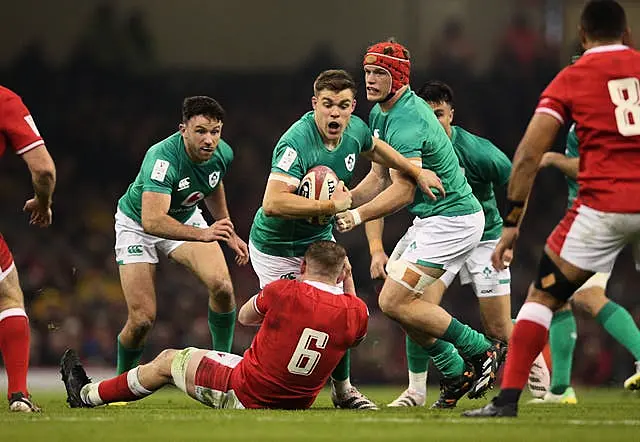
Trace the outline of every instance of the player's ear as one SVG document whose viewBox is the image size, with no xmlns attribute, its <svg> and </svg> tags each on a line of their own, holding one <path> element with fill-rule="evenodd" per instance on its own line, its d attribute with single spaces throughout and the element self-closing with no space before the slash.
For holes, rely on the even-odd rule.
<svg viewBox="0 0 640 442">
<path fill-rule="evenodd" d="M 305 259 L 302 260 L 300 271 L 300 275 L 302 275 L 306 272 L 307 264 Z"/>
<path fill-rule="evenodd" d="M 185 134 L 184 133 L 186 129 L 186 125 L 184 123 L 180 123 L 179 126 L 179 130 L 181 134 Z"/>
<path fill-rule="evenodd" d="M 354 98 L 352 102 L 351 108 L 351 112 L 355 111 L 356 105 L 356 99 Z"/>
<path fill-rule="evenodd" d="M 629 27 L 627 27 L 623 35 L 623 44 L 629 46 L 629 47 L 633 47 L 634 46 L 633 41 L 631 30 Z"/>
<path fill-rule="evenodd" d="M 452 123 L 454 119 L 454 115 L 455 109 L 453 108 L 452 107 L 450 111 L 449 124 L 451 124 Z"/>
<path fill-rule="evenodd" d="M 317 100 L 318 102 L 316 95 L 312 96 L 311 101 L 313 110 L 316 110 L 317 104 Z"/>
<path fill-rule="evenodd" d="M 338 284 L 342 283 L 346 278 L 347 277 L 347 273 L 346 264 L 345 264 L 342 269 L 342 270 L 337 279 L 336 282 Z"/>
</svg>

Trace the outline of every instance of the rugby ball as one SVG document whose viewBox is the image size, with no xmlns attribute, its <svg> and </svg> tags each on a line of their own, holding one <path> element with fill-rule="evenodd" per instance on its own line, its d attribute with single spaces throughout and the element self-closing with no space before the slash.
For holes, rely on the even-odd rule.
<svg viewBox="0 0 640 442">
<path fill-rule="evenodd" d="M 309 199 L 320 200 L 329 200 L 336 188 L 339 182 L 338 178 L 334 171 L 330 168 L 325 166 L 315 166 L 308 171 L 301 181 L 298 190 L 299 195 Z M 331 220 L 333 216 L 321 216 L 317 217 L 307 218 L 307 221 L 312 224 L 327 225 Z"/>
</svg>

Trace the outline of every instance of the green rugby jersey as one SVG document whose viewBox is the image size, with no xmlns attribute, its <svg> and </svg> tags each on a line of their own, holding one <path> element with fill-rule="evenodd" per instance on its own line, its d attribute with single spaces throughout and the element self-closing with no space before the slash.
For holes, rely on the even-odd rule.
<svg viewBox="0 0 640 442">
<path fill-rule="evenodd" d="M 575 129 L 575 124 L 573 124 L 570 129 L 567 138 L 565 154 L 568 158 L 579 158 L 579 152 L 578 147 L 579 141 L 576 134 Z M 571 208 L 578 193 L 579 187 L 577 182 L 574 178 L 566 177 L 568 188 L 568 201 L 567 208 Z"/>
<path fill-rule="evenodd" d="M 511 171 L 511 162 L 504 153 L 488 140 L 470 133 L 459 126 L 452 126 L 452 133 L 451 140 L 461 166 L 473 193 L 481 204 L 485 217 L 485 226 L 481 241 L 499 239 L 502 231 L 502 219 L 498 210 L 493 186 L 505 187 L 508 182 Z"/>
<path fill-rule="evenodd" d="M 314 120 L 314 113 L 310 111 L 304 115 L 284 133 L 274 148 L 272 159 L 271 172 L 289 176 L 292 184 L 298 185 L 309 169 L 320 165 L 329 167 L 335 172 L 338 178 L 348 184 L 352 177 L 358 155 L 362 152 L 371 150 L 373 141 L 370 130 L 361 119 L 353 114 L 338 145 L 332 151 L 326 147 Z M 250 234 L 250 240 L 259 251 L 270 255 L 287 257 L 303 256 L 308 246 L 317 240 L 331 240 L 333 223 L 325 225 L 312 224 L 303 219 L 286 219 L 267 216 L 261 207 L 255 215 Z"/>
<path fill-rule="evenodd" d="M 187 155 L 182 135 L 178 132 L 150 147 L 144 158 L 138 175 L 118 202 L 119 209 L 126 215 L 141 224 L 142 204 L 142 195 L 144 191 L 156 192 L 171 195 L 171 201 L 168 215 L 182 223 L 186 222 L 194 213 L 198 203 L 212 192 L 218 185 L 228 170 L 233 159 L 233 152 L 230 146 L 221 139 L 212 157 L 208 161 L 200 163 L 193 162 Z"/>
<path fill-rule="evenodd" d="M 421 158 L 422 167 L 432 170 L 441 180 L 447 195 L 432 202 L 418 187 L 414 200 L 408 207 L 409 212 L 421 218 L 433 216 L 457 216 L 479 212 L 482 208 L 475 197 L 460 168 L 459 162 L 450 140 L 429 105 L 411 90 L 407 90 L 394 105 L 389 112 L 384 112 L 377 103 L 370 112 L 370 126 L 375 136 L 385 141 L 407 158 Z"/>
</svg>

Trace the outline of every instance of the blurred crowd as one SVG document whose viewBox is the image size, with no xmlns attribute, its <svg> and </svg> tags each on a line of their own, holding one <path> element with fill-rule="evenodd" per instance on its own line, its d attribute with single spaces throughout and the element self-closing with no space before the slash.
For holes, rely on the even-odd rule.
<svg viewBox="0 0 640 442">
<path fill-rule="evenodd" d="M 38 44 L 29 45 L 8 68 L 0 71 L 0 83 L 19 93 L 32 113 L 58 167 L 58 186 L 54 198 L 54 225 L 46 230 L 31 229 L 20 209 L 32 192 L 26 167 L 16 156 L 6 155 L 0 163 L 0 230 L 12 249 L 21 278 L 32 326 L 32 365 L 53 367 L 66 347 L 75 347 L 90 364 L 115 367 L 116 336 L 127 317 L 113 252 L 113 217 L 118 199 L 135 176 L 147 147 L 177 130 L 182 99 L 190 95 L 208 95 L 218 99 L 228 112 L 222 136 L 235 150 L 235 161 L 224 181 L 232 219 L 240 235 L 247 240 L 254 212 L 259 207 L 270 166 L 272 148 L 283 131 L 310 107 L 313 78 L 324 69 L 339 67 L 348 69 L 361 82 L 362 70 L 358 60 L 347 66 L 339 66 L 329 48 L 320 48 L 296 71 L 226 72 L 170 70 L 155 67 L 153 43 L 145 31 L 144 18 L 134 13 L 125 24 L 116 23 L 108 10 L 99 10 L 67 64 L 53 68 L 46 63 Z M 524 16 L 516 16 L 495 49 L 491 66 L 480 71 L 475 67 L 476 50 L 462 23 L 454 18 L 444 24 L 442 34 L 427 54 L 414 53 L 412 57 L 429 57 L 428 70 L 412 72 L 412 85 L 416 90 L 426 79 L 440 79 L 450 84 L 456 93 L 456 123 L 491 140 L 511 158 L 542 89 L 564 63 Z M 369 258 L 363 229 L 336 237 L 349 251 L 359 295 L 368 303 L 372 315 L 367 341 L 352 353 L 352 378 L 357 382 L 405 382 L 404 341 L 400 328 L 379 313 L 375 296 L 381 284 L 369 278 Z M 158 315 L 145 355 L 146 360 L 166 347 L 210 346 L 205 289 L 190 273 L 165 259 L 158 266 Z M 566 187 L 559 171 L 545 170 L 539 175 L 512 269 L 512 309 L 514 316 L 523 301 L 543 247 L 544 239 L 562 215 L 566 204 Z M 578 313 L 578 341 L 574 371 L 578 383 L 601 385 L 623 379 L 631 368 L 631 357 L 611 340 L 594 321 Z M 630 309 L 640 323 L 640 301 L 631 288 L 636 277 L 629 257 L 625 253 L 608 288 L 612 298 Z M 460 319 L 478 328 L 480 323 L 473 291 L 456 283 L 445 296 L 445 307 Z M 258 290 L 258 282 L 250 266 L 240 268 L 228 260 L 239 306 Z M 407 214 L 396 214 L 386 223 L 385 242 L 388 253 L 411 221 Z M 237 325 L 233 351 L 240 354 L 248 346 L 255 330 Z M 367 120 L 369 105 L 360 90 L 356 114 Z M 358 179 L 368 171 L 368 163 L 358 164 Z M 555 148 L 562 151 L 562 139 Z"/>
</svg>

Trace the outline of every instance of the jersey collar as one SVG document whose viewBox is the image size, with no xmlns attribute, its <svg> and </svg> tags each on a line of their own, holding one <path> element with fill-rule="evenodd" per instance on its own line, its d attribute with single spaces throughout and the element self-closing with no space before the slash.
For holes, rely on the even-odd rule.
<svg viewBox="0 0 640 442">
<path fill-rule="evenodd" d="M 317 281 L 305 280 L 303 280 L 303 282 L 316 288 L 323 291 L 331 293 L 335 295 L 343 295 L 344 293 L 343 289 L 337 286 L 328 285 L 328 284 Z"/>
<path fill-rule="evenodd" d="M 608 45 L 598 46 L 585 51 L 583 55 L 587 55 L 593 53 L 601 53 L 606 52 L 619 51 L 629 49 L 629 47 L 625 45 L 621 44 L 611 44 L 613 45 Z"/>
</svg>

